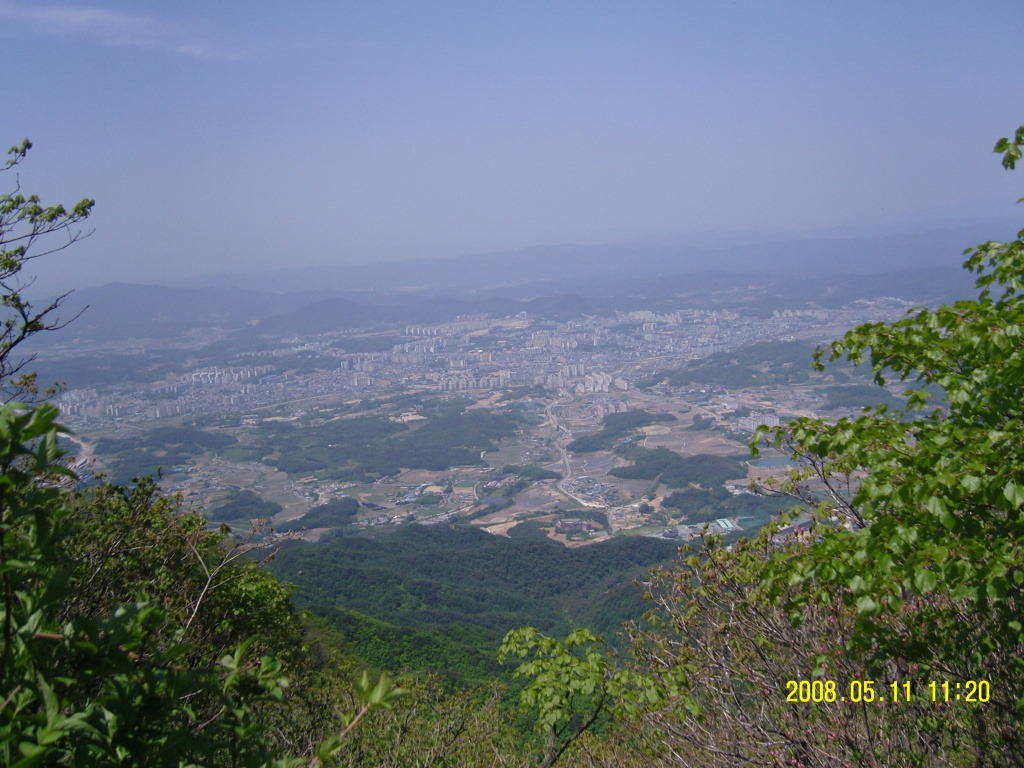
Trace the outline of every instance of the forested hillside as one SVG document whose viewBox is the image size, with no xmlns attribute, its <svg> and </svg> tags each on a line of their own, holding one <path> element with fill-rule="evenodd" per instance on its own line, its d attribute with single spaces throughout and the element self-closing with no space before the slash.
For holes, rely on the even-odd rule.
<svg viewBox="0 0 1024 768">
<path fill-rule="evenodd" d="M 567 445 L 567 449 L 579 453 L 593 452 L 612 448 L 618 439 L 633 431 L 652 424 L 665 421 L 674 421 L 675 417 L 669 414 L 652 414 L 642 410 L 633 410 L 628 412 L 607 414 L 602 420 L 602 428 L 598 433 L 575 439 Z"/>
<path fill-rule="evenodd" d="M 282 471 L 296 476 L 331 467 L 328 473 L 333 479 L 363 481 L 397 473 L 402 467 L 440 470 L 449 466 L 479 464 L 481 451 L 493 450 L 497 440 L 514 433 L 519 423 L 517 417 L 510 413 L 497 414 L 481 411 L 464 412 L 460 404 L 441 404 L 424 411 L 429 418 L 412 428 L 385 417 L 369 416 L 337 419 L 312 427 L 297 427 L 287 422 L 261 424 L 259 439 L 249 452 L 253 457 L 262 458 Z"/>
<path fill-rule="evenodd" d="M 625 621 L 639 618 L 645 608 L 639 588 L 634 583 L 652 567 L 672 560 L 678 545 L 667 541 L 645 537 L 625 538 L 571 550 L 543 536 L 501 538 L 464 525 L 405 526 L 381 537 L 345 536 L 314 544 L 297 542 L 285 546 L 272 563 L 272 572 L 284 581 L 296 585 L 295 602 L 329 618 L 358 651 L 385 668 L 417 668 L 478 678 L 495 672 L 494 650 L 508 630 L 531 624 L 550 634 L 565 635 L 575 626 L 587 625 L 613 639 Z M 476 661 L 469 667 L 446 663 L 447 649 L 436 656 L 421 651 L 412 663 L 401 646 L 383 642 L 385 635 L 399 630 L 442 638 L 445 645 L 459 646 L 461 655 L 471 654 Z M 369 650 L 375 628 L 380 627 L 379 647 Z"/>
</svg>

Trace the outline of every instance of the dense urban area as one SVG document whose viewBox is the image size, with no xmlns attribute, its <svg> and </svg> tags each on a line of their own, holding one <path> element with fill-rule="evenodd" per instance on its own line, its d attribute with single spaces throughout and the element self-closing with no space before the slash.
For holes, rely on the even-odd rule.
<svg viewBox="0 0 1024 768">
<path fill-rule="evenodd" d="M 770 455 L 750 464 L 747 443 L 755 429 L 806 414 L 840 416 L 879 401 L 886 391 L 869 389 L 848 370 L 811 371 L 813 348 L 859 323 L 895 319 L 910 305 L 903 299 L 879 297 L 836 308 L 778 309 L 750 314 L 734 309 L 622 310 L 555 321 L 521 312 L 512 316 L 464 315 L 442 323 L 340 329 L 321 333 L 252 333 L 229 346 L 212 330 L 210 338 L 194 338 L 179 351 L 181 367 L 166 372 L 137 370 L 114 381 L 64 389 L 57 399 L 63 420 L 75 431 L 77 470 L 126 482 L 159 469 L 161 488 L 179 493 L 214 522 L 266 519 L 278 530 L 312 539 L 338 525 L 371 526 L 464 520 L 498 535 L 527 520 L 563 543 L 584 544 L 622 533 L 686 538 L 710 524 L 728 535 L 759 527 L 781 507 L 777 500 L 753 497 L 748 487 L 752 478 L 785 472 L 785 463 Z M 53 346 L 46 352 L 53 364 L 90 350 L 78 339 Z M 151 355 L 169 343 L 132 337 L 121 349 Z M 716 465 L 692 471 L 671 467 L 700 457 Z M 212 365 L 208 349 L 223 349 L 221 361 Z"/>
</svg>

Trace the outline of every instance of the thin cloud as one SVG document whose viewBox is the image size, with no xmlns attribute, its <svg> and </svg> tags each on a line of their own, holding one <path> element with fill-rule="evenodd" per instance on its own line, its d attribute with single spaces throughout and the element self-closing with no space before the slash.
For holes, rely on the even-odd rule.
<svg viewBox="0 0 1024 768">
<path fill-rule="evenodd" d="M 199 39 L 195 32 L 177 22 L 149 16 L 126 14 L 95 7 L 81 7 L 62 5 L 34 5 L 30 6 L 0 1 L 0 17 L 24 22 L 42 33 L 56 35 L 71 35 L 91 38 L 103 44 L 133 47 L 170 52 L 200 60 L 238 60 L 244 56 L 241 52 L 210 44 Z"/>
</svg>

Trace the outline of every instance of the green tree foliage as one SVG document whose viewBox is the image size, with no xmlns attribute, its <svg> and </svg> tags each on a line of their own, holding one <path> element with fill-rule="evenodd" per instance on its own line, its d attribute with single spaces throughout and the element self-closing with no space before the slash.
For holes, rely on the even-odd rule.
<svg viewBox="0 0 1024 768">
<path fill-rule="evenodd" d="M 204 516 L 183 509 L 179 499 L 161 495 L 152 480 L 147 477 L 130 490 L 109 484 L 70 495 L 65 502 L 74 523 L 63 547 L 73 567 L 68 582 L 69 590 L 62 616 L 105 616 L 135 598 L 140 587 L 162 607 L 165 624 L 155 629 L 151 641 L 165 646 L 177 641 L 181 629 L 195 653 L 209 663 L 252 637 L 260 638 L 256 649 L 288 659 L 300 644 L 299 623 L 289 601 L 289 590 L 256 565 L 257 561 L 245 554 L 253 552 L 251 539 L 229 539 L 208 529 Z"/>
<path fill-rule="evenodd" d="M 379 416 L 359 416 L 352 418 L 335 419 L 317 427 L 299 427 L 287 422 L 271 422 L 260 426 L 260 443 L 265 447 L 265 454 L 271 457 L 268 461 L 289 474 L 305 474 L 327 469 L 334 469 L 351 466 L 354 479 L 363 479 L 367 473 L 385 475 L 397 472 L 399 467 L 383 447 L 383 441 L 390 435 L 405 431 L 408 427 Z"/>
<path fill-rule="evenodd" d="M 530 678 L 521 695 L 521 705 L 535 713 L 535 726 L 544 741 L 538 764 L 543 768 L 553 766 L 579 738 L 594 726 L 602 716 L 607 716 L 614 704 L 625 700 L 629 691 L 628 674 L 614 669 L 603 651 L 601 639 L 587 629 L 578 629 L 569 634 L 564 642 L 543 635 L 531 627 L 508 632 L 499 650 L 498 657 L 503 664 L 511 660 L 530 658 L 517 667 L 515 675 Z"/>
<path fill-rule="evenodd" d="M 482 464 L 481 452 L 495 450 L 497 441 L 515 433 L 521 419 L 511 414 L 495 414 L 478 410 L 463 412 L 461 406 L 447 406 L 428 411 L 428 418 L 413 429 L 382 416 L 362 416 L 333 420 L 317 426 L 303 427 L 277 422 L 262 426 L 260 441 L 268 461 L 289 474 L 304 474 L 321 471 L 335 479 L 363 481 L 396 474 L 404 467 L 440 471 L 450 466 Z"/>
<path fill-rule="evenodd" d="M 571 765 L 646 765 L 721 768 L 743 765 L 843 768 L 1019 765 L 1019 757 L 997 743 L 1011 723 L 998 720 L 983 704 L 933 699 L 920 664 L 897 657 L 878 667 L 872 658 L 848 650 L 859 621 L 856 608 L 839 598 L 811 603 L 796 623 L 778 605 L 801 592 L 803 584 L 786 585 L 774 594 L 761 585 L 775 558 L 799 558 L 806 544 L 766 534 L 755 541 L 741 540 L 726 548 L 716 535 L 702 540 L 697 548 L 685 547 L 677 564 L 655 569 L 643 584 L 653 607 L 642 621 L 631 624 L 631 657 L 619 660 L 601 649 L 599 640 L 587 630 L 577 630 L 563 643 L 527 628 L 508 634 L 502 649 L 504 659 L 535 657 L 516 671 L 529 682 L 522 696 L 549 748 L 537 761 L 557 759 L 556 750 L 563 747 Z M 889 628 L 905 636 L 917 630 L 918 615 L 910 611 Z M 917 602 L 921 610 L 932 604 L 934 595 Z M 573 751 L 568 739 L 580 739 L 581 749 Z"/>
<path fill-rule="evenodd" d="M 497 441 L 514 433 L 519 424 L 519 418 L 510 413 L 492 413 L 480 410 L 461 413 L 440 413 L 410 433 L 397 436 L 389 441 L 387 449 L 395 455 L 397 461 L 402 467 L 417 468 L 439 471 L 451 466 L 477 464 L 482 463 L 480 452 L 495 450 Z"/>
<path fill-rule="evenodd" d="M 719 518 L 738 516 L 752 517 L 764 524 L 772 516 L 792 508 L 792 500 L 784 497 L 746 494 L 734 495 L 721 486 L 713 489 L 693 488 L 673 492 L 664 498 L 662 506 L 678 509 L 688 523 L 708 522 Z"/>
<path fill-rule="evenodd" d="M 810 377 L 805 361 L 814 349 L 805 342 L 760 342 L 738 351 L 717 353 L 706 359 L 692 364 L 682 369 L 661 371 L 650 377 L 637 382 L 637 387 L 646 388 L 664 382 L 674 386 L 701 385 L 714 385 L 732 388 L 778 384 L 793 384 L 805 381 Z"/>
<path fill-rule="evenodd" d="M 350 497 L 343 497 L 312 507 L 302 517 L 286 522 L 276 528 L 281 531 L 292 531 L 307 528 L 335 527 L 350 523 L 361 507 L 357 499 Z"/>
<path fill-rule="evenodd" d="M 453 666 L 452 673 L 478 679 L 483 668 L 456 643 L 431 657 L 409 648 L 414 632 L 443 633 L 488 655 L 510 629 L 529 624 L 551 634 L 568 632 L 574 624 L 585 623 L 612 637 L 625 620 L 639 617 L 644 606 L 632 582 L 653 565 L 668 561 L 677 550 L 673 544 L 653 538 L 620 538 L 573 550 L 541 536 L 500 538 L 469 527 L 404 526 L 381 537 L 347 536 L 313 544 L 295 542 L 284 547 L 269 567 L 283 579 L 296 585 L 295 602 L 328 617 L 359 647 L 375 649 L 367 662 L 397 670 L 411 660 L 410 667 L 445 672 L 445 659 L 464 659 L 469 666 Z M 387 627 L 334 611 L 355 613 L 386 623 Z"/>
<path fill-rule="evenodd" d="M 318 614 L 338 636 L 338 643 L 345 654 L 375 668 L 433 673 L 449 681 L 459 683 L 493 681 L 501 671 L 494 658 L 495 633 L 468 623 L 449 623 L 433 626 L 428 621 L 437 619 L 437 614 L 426 616 L 427 621 L 414 626 L 405 621 L 400 624 L 380 620 L 350 609 L 338 607 L 318 609 Z"/>
<path fill-rule="evenodd" d="M 646 586 L 654 607 L 643 622 L 632 626 L 633 664 L 651 691 L 630 726 L 652 734 L 663 764 L 723 768 L 739 765 L 798 766 L 813 768 L 892 766 L 923 768 L 939 765 L 990 765 L 973 759 L 986 753 L 983 741 L 966 737 L 986 719 L 985 709 L 959 702 L 933 703 L 917 665 L 899 658 L 877 670 L 867 658 L 847 652 L 846 645 L 857 624 L 856 610 L 839 599 L 815 602 L 794 624 L 776 602 L 801 592 L 801 584 L 783 587 L 780 595 L 772 598 L 759 587 L 772 558 L 799 558 L 805 545 L 766 537 L 754 542 L 743 540 L 726 549 L 716 536 L 701 542 L 698 549 L 685 548 L 683 560 L 671 567 L 654 570 Z M 909 701 L 904 683 L 913 682 Z M 817 690 L 811 702 L 811 682 Z"/>
<path fill-rule="evenodd" d="M 169 470 L 174 467 L 190 464 L 195 457 L 207 452 L 218 453 L 238 442 L 235 437 L 188 427 L 158 427 L 136 437 L 116 439 L 104 437 L 96 442 L 95 449 L 109 469 L 109 475 L 114 482 L 123 485 L 128 485 L 138 478 L 155 473 L 158 468 Z"/>
<path fill-rule="evenodd" d="M 443 678 L 428 676 L 411 678 L 407 676 L 397 679 L 408 692 L 387 708 L 380 708 L 368 714 L 363 724 L 344 739 L 335 758 L 337 764 L 346 768 L 456 768 L 525 768 L 536 765 L 532 760 L 537 750 L 529 735 L 510 723 L 503 688 L 494 684 L 472 688 L 452 688 Z"/>
<path fill-rule="evenodd" d="M 660 481 L 670 487 L 681 488 L 696 484 L 706 487 L 721 485 L 724 481 L 737 479 L 746 477 L 746 466 L 735 458 L 701 454 L 685 457 L 666 448 L 661 447 L 651 450 L 636 447 L 626 453 L 634 462 L 631 466 L 612 469 L 609 474 L 625 479 L 647 479 L 652 480 L 660 477 Z"/>
<path fill-rule="evenodd" d="M 21 272 L 28 262 L 66 248 L 90 233 L 78 229 L 78 225 L 88 217 L 94 205 L 94 200 L 82 199 L 69 210 L 61 205 L 45 206 L 36 195 L 22 193 L 19 180 L 15 174 L 13 189 L 0 195 L 0 304 L 4 308 L 0 320 L 0 390 L 7 400 L 17 397 L 28 399 L 39 395 L 34 374 L 27 367 L 35 357 L 14 358 L 16 348 L 27 339 L 40 332 L 62 328 L 75 318 L 60 318 L 57 313 L 68 293 L 63 294 L 41 308 L 30 303 L 22 293 L 33 281 Z M 8 159 L 0 165 L 0 171 L 10 171 L 21 163 L 32 146 L 28 139 L 8 150 Z"/>
<path fill-rule="evenodd" d="M 154 647 L 147 641 L 166 616 L 163 609 L 143 598 L 95 616 L 72 613 L 63 623 L 54 617 L 68 613 L 69 574 L 76 571 L 62 547 L 73 525 L 53 480 L 70 474 L 61 466 L 57 442 L 56 409 L 45 405 L 32 412 L 9 405 L 0 410 L 0 569 L 2 648 L 0 652 L 0 690 L 7 694 L 0 711 L 0 751 L 5 765 L 177 765 L 181 763 L 267 765 L 273 760 L 253 723 L 245 721 L 257 699 L 281 695 L 277 663 L 265 658 L 256 674 L 244 670 L 244 648 L 222 659 L 218 670 L 182 667 L 179 660 L 187 645 Z M 206 728 L 196 730 L 198 713 L 216 713 Z"/>
<path fill-rule="evenodd" d="M 513 474 L 525 479 L 535 482 L 545 480 L 559 480 L 563 478 L 560 472 L 546 469 L 535 464 L 527 465 L 505 465 L 501 471 L 507 474 Z"/>
<path fill-rule="evenodd" d="M 282 511 L 282 506 L 275 502 L 267 502 L 251 490 L 231 490 L 223 502 L 209 510 L 207 515 L 210 520 L 220 522 L 231 522 L 239 520 L 269 520 Z"/>
<path fill-rule="evenodd" d="M 674 421 L 675 417 L 670 414 L 652 414 L 641 409 L 635 409 L 628 412 L 608 414 L 602 420 L 602 430 L 596 434 L 583 436 L 569 443 L 567 448 L 578 453 L 592 452 L 611 449 L 618 439 L 637 429 L 659 422 Z"/>
<path fill-rule="evenodd" d="M 715 421 L 714 417 L 708 416 L 701 414 L 697 414 L 694 418 L 692 423 L 685 429 L 695 431 L 699 431 L 713 428 Z"/>
<path fill-rule="evenodd" d="M 879 386 L 892 378 L 912 384 L 903 412 L 880 406 L 856 419 L 842 419 L 835 424 L 806 418 L 760 434 L 802 463 L 802 469 L 781 488 L 806 501 L 817 501 L 817 519 L 840 524 L 816 527 L 814 542 L 790 556 L 775 558 L 773 582 L 781 593 L 787 585 L 803 585 L 785 601 L 794 622 L 813 606 L 840 598 L 857 616 L 849 647 L 882 665 L 899 658 L 919 663 L 931 678 L 992 681 L 993 695 L 978 726 L 987 728 L 983 764 L 1020 765 L 1024 744 L 1018 724 L 1024 705 L 1024 416 L 1024 230 L 1012 242 L 987 242 L 968 250 L 964 268 L 976 274 L 977 297 L 932 309 L 917 309 L 898 322 L 863 324 L 817 354 L 817 361 L 840 359 L 869 364 Z M 997 146 L 1008 169 L 1015 165 L 1022 130 L 1015 140 L 1003 139 Z M 929 405 L 936 388 L 945 396 L 941 406 Z"/>
<path fill-rule="evenodd" d="M 365 676 L 350 690 L 352 707 L 342 711 L 337 732 L 325 741 L 307 739 L 306 757 L 292 756 L 279 734 L 294 730 L 296 707 L 287 703 L 282 663 L 271 653 L 255 659 L 256 650 L 279 650 L 292 657 L 298 649 L 297 623 L 284 587 L 241 557 L 243 546 L 228 546 L 193 513 L 181 513 L 176 501 L 158 495 L 150 481 L 129 490 L 108 486 L 72 497 L 58 483 L 72 477 L 61 461 L 55 407 L 44 405 L 32 410 L 10 403 L 0 409 L 0 687 L 0 757 L 5 765 L 176 766 L 314 767 L 332 759 L 353 727 L 372 710 L 387 707 L 404 692 L 383 675 L 374 682 Z M 319 727 L 299 726 L 299 732 L 312 733 L 325 727 L 321 712 Z"/>
</svg>

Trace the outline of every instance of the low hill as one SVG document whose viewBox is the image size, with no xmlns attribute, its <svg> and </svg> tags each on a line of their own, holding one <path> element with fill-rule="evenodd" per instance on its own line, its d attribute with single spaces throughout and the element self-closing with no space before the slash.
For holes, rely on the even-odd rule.
<svg viewBox="0 0 1024 768">
<path fill-rule="evenodd" d="M 507 631 L 520 626 L 535 626 L 548 633 L 562 634 L 581 624 L 612 638 L 625 620 L 639 617 L 646 607 L 633 580 L 646 574 L 651 567 L 670 561 L 676 554 L 676 544 L 652 538 L 620 538 L 573 550 L 543 537 L 499 537 L 465 526 L 406 526 L 381 536 L 343 536 L 315 544 L 298 542 L 285 546 L 271 567 L 278 577 L 295 585 L 294 601 L 331 620 L 356 645 L 376 649 L 385 656 L 373 662 L 394 667 L 403 665 L 401 654 L 388 656 L 370 635 L 391 636 L 400 626 L 404 637 L 411 632 L 428 633 L 431 644 L 446 636 L 455 644 L 444 653 L 455 658 L 485 658 L 467 650 L 474 648 L 491 653 Z M 486 673 L 475 661 L 464 672 L 474 677 Z M 435 663 L 422 662 L 426 668 L 444 669 L 440 655 Z"/>
</svg>

